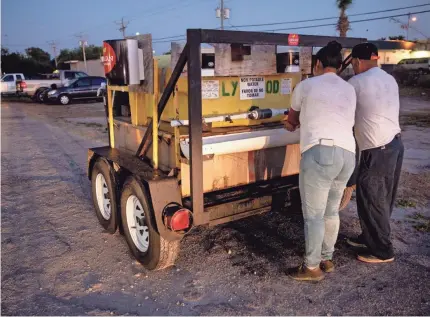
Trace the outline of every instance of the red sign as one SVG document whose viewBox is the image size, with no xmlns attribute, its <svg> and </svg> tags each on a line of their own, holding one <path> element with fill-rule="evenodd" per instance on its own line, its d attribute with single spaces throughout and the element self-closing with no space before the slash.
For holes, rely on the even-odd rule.
<svg viewBox="0 0 430 317">
<path fill-rule="evenodd" d="M 297 34 L 289 34 L 288 37 L 288 45 L 291 46 L 297 46 L 299 43 L 299 35 Z"/>
<path fill-rule="evenodd" d="M 103 45 L 103 51 L 102 62 L 104 66 L 105 75 L 111 72 L 114 67 L 116 63 L 116 56 L 115 52 L 111 46 L 108 43 L 104 42 Z"/>
</svg>

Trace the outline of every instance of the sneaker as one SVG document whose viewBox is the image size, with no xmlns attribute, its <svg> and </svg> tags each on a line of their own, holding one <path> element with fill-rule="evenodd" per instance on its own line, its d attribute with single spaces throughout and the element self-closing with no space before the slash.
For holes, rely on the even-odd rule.
<svg viewBox="0 0 430 317">
<path fill-rule="evenodd" d="M 394 261 L 394 257 L 387 259 L 382 259 L 375 256 L 369 253 L 361 253 L 357 255 L 357 259 L 360 261 L 368 263 L 387 263 L 392 262 Z"/>
<path fill-rule="evenodd" d="M 346 243 L 353 247 L 360 248 L 367 248 L 366 244 L 364 242 L 363 236 L 361 235 L 355 238 L 347 238 Z"/>
<path fill-rule="evenodd" d="M 335 268 L 334 264 L 332 260 L 322 260 L 320 264 L 320 268 L 323 272 L 328 273 L 329 273 L 333 272 Z"/>
<path fill-rule="evenodd" d="M 320 281 L 324 279 L 324 275 L 322 271 L 319 267 L 315 269 L 310 269 L 308 268 L 303 264 L 298 267 L 293 268 L 289 270 L 288 275 L 291 278 L 298 281 Z"/>
</svg>

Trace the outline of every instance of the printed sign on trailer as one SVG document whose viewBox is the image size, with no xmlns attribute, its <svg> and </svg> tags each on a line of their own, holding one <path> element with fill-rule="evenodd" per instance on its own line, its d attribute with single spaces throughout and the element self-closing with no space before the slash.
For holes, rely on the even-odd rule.
<svg viewBox="0 0 430 317">
<path fill-rule="evenodd" d="M 219 97 L 219 80 L 203 80 L 202 83 L 202 99 L 218 99 Z"/>
<path fill-rule="evenodd" d="M 265 78 L 263 77 L 241 77 L 240 80 L 240 100 L 255 99 L 261 99 L 265 97 Z"/>
<path fill-rule="evenodd" d="M 116 55 L 114 50 L 108 43 L 104 42 L 103 45 L 103 52 L 102 61 L 104 68 L 105 74 L 107 74 L 111 72 L 114 67 L 116 63 Z"/>
</svg>

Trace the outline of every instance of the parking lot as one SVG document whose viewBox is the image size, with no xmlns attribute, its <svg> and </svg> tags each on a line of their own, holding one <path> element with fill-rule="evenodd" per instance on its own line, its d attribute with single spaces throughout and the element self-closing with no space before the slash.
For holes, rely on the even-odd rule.
<svg viewBox="0 0 430 317">
<path fill-rule="evenodd" d="M 133 259 L 122 236 L 118 233 L 111 235 L 103 231 L 93 211 L 90 183 L 86 177 L 87 148 L 106 145 L 108 140 L 102 103 L 71 104 L 67 106 L 34 104 L 30 102 L 2 101 L 1 111 L 2 171 L 2 219 L 1 252 L 2 258 L 1 313 L 9 315 L 145 315 L 231 315 L 235 314 L 256 315 L 430 315 L 430 101 L 424 97 L 402 97 L 401 102 L 401 121 L 406 152 L 397 204 L 393 213 L 392 232 L 396 254 L 396 262 L 379 265 L 364 264 L 355 260 L 354 251 L 347 247 L 344 237 L 358 234 L 360 229 L 354 200 L 341 215 L 341 229 L 335 257 L 336 271 L 317 284 L 294 282 L 283 273 L 286 268 L 299 264 L 304 250 L 303 222 L 298 201 L 286 211 L 273 211 L 267 214 L 212 228 L 196 228 L 182 241 L 180 255 L 175 267 L 156 272 L 148 272 Z"/>
</svg>

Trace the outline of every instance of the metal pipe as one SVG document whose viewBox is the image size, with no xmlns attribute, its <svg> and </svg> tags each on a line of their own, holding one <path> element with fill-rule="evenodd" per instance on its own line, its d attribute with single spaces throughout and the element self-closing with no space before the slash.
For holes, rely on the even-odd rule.
<svg viewBox="0 0 430 317">
<path fill-rule="evenodd" d="M 266 129 L 247 132 L 229 134 L 204 137 L 203 140 L 202 151 L 203 155 L 221 155 L 244 152 L 254 151 L 269 148 L 285 146 L 291 144 L 295 144 L 299 143 L 300 135 L 299 129 L 293 132 L 290 132 L 283 128 L 279 128 L 277 129 Z M 190 156 L 190 148 L 189 139 L 187 138 L 180 141 L 181 150 L 184 156 L 188 159 Z"/>
<path fill-rule="evenodd" d="M 203 123 L 224 122 L 230 122 L 234 120 L 246 119 L 257 120 L 265 119 L 270 118 L 281 115 L 287 115 L 290 109 L 257 109 L 248 112 L 235 114 L 228 114 L 211 117 L 203 117 Z M 172 127 L 185 126 L 189 126 L 189 120 L 172 120 L 170 124 Z"/>
</svg>

